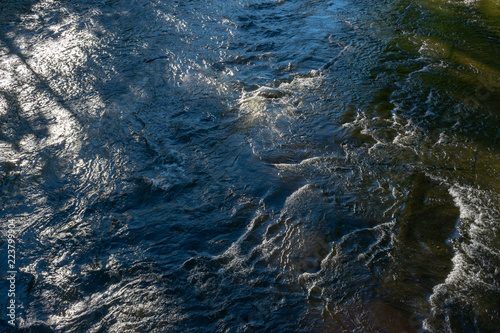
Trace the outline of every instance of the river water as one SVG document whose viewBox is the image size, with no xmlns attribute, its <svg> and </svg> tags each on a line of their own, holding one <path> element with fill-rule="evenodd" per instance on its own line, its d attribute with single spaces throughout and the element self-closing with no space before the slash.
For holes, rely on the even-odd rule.
<svg viewBox="0 0 500 333">
<path fill-rule="evenodd" d="M 7 225 L 14 225 L 16 248 L 16 326 L 24 332 L 498 332 L 500 324 L 500 4 L 497 0 L 227 0 L 223 1 L 125 0 L 4 0 L 0 5 L 0 54 L 1 280 L 2 331 L 14 331 L 8 323 Z"/>
</svg>

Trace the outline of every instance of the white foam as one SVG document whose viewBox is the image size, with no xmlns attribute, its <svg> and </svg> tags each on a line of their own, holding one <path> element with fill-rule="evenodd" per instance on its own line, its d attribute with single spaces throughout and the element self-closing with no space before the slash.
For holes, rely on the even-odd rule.
<svg viewBox="0 0 500 333">
<path fill-rule="evenodd" d="M 481 302 L 477 293 L 478 289 L 485 293 L 489 290 L 497 292 L 500 287 L 500 282 L 495 277 L 498 273 L 497 266 L 500 261 L 500 252 L 487 244 L 496 236 L 500 226 L 500 216 L 498 199 L 491 191 L 456 184 L 451 187 L 449 191 L 460 210 L 460 223 L 459 227 L 466 240 L 455 244 L 455 255 L 452 259 L 453 266 L 444 283 L 435 286 L 430 299 L 433 315 L 441 315 L 448 319 L 447 304 L 457 304 L 461 306 Z M 427 319 L 424 326 L 430 329 L 430 323 Z"/>
</svg>

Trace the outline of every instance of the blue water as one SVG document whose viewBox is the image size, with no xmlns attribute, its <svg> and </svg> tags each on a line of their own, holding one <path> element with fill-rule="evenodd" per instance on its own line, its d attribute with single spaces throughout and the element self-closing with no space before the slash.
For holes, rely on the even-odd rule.
<svg viewBox="0 0 500 333">
<path fill-rule="evenodd" d="M 497 1 L 390 0 L 378 2 L 360 0 L 122 1 L 7 0 L 0 3 L 0 135 L 1 203 L 0 278 L 1 330 L 8 332 L 495 332 L 500 328 L 500 134 L 500 6 Z M 15 235 L 15 298 L 9 295 L 9 235 Z M 15 327 L 9 324 L 8 308 L 12 298 L 16 304 Z"/>
</svg>

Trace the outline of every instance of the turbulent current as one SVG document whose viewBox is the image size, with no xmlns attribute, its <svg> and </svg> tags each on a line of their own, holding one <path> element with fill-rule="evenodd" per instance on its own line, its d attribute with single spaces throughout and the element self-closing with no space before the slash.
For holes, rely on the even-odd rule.
<svg viewBox="0 0 500 333">
<path fill-rule="evenodd" d="M 0 9 L 0 332 L 389 332 L 500 332 L 500 0 L 101 0 L 1 0 Z"/>
</svg>

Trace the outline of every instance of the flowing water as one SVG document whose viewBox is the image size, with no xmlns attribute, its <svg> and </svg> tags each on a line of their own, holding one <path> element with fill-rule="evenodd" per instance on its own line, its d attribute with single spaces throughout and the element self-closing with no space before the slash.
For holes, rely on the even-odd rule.
<svg viewBox="0 0 500 333">
<path fill-rule="evenodd" d="M 0 53 L 1 279 L 2 331 L 12 331 L 7 313 L 9 283 L 7 279 L 8 225 L 16 232 L 16 326 L 23 332 L 494 332 L 500 331 L 500 4 L 499 0 L 227 0 L 223 1 L 127 0 L 3 0 L 0 6 Z"/>
</svg>

